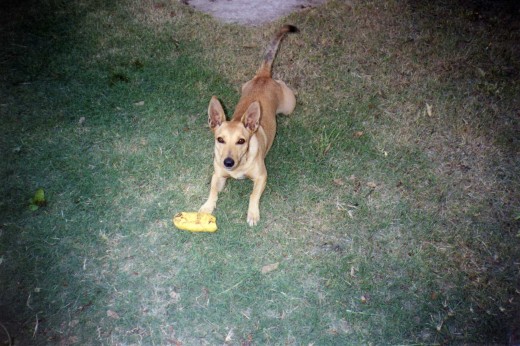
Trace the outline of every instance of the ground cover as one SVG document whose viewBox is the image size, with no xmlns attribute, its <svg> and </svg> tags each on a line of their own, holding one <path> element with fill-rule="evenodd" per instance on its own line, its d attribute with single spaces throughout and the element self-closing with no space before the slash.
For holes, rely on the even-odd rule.
<svg viewBox="0 0 520 346">
<path fill-rule="evenodd" d="M 277 22 L 253 28 L 220 23 L 179 2 L 106 2 L 77 0 L 4 4 L 1 13 L 1 120 L 0 283 L 0 335 L 4 344 L 119 344 L 241 345 L 506 343 L 518 322 L 519 130 L 519 30 L 518 7 L 513 3 L 437 3 L 394 1 L 330 2 L 324 6 L 305 10 Z M 239 85 L 253 75 L 265 45 L 274 31 L 285 21 L 297 25 L 302 31 L 285 39 L 275 65 L 275 75 L 297 91 L 298 105 L 292 117 L 280 117 L 277 139 L 267 159 L 269 182 L 261 203 L 262 221 L 253 229 L 245 221 L 250 182 L 231 182 L 222 193 L 216 213 L 220 230 L 212 235 L 198 235 L 176 231 L 170 219 L 178 211 L 198 209 L 208 195 L 213 140 L 206 126 L 206 110 L 210 97 L 217 94 L 229 112 L 238 98 Z M 47 203 L 34 210 L 29 201 L 38 187 L 44 189 Z"/>
</svg>

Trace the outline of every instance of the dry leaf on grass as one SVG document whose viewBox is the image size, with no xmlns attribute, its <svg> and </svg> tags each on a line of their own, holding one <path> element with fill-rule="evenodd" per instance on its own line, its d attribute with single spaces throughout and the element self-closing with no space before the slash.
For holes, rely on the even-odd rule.
<svg viewBox="0 0 520 346">
<path fill-rule="evenodd" d="M 68 324 L 68 326 L 72 328 L 78 325 L 79 324 L 79 320 L 76 319 L 71 321 Z"/>
<path fill-rule="evenodd" d="M 352 277 L 356 277 L 356 273 L 355 275 L 356 270 L 354 266 L 351 266 L 350 275 Z"/>
<path fill-rule="evenodd" d="M 369 187 L 369 188 L 374 189 L 378 186 L 377 185 L 375 182 L 369 182 L 365 184 Z"/>
<path fill-rule="evenodd" d="M 430 104 L 426 103 L 426 111 L 428 116 L 431 117 L 432 117 L 433 113 L 433 109 L 431 108 L 433 108 Z"/>
<path fill-rule="evenodd" d="M 340 178 L 337 178 L 333 180 L 333 183 L 338 186 L 342 186 L 346 183 Z"/>
<path fill-rule="evenodd" d="M 262 271 L 261 269 L 262 274 L 266 274 L 275 270 L 278 269 L 279 263 L 279 262 L 271 264 L 262 267 Z"/>
<path fill-rule="evenodd" d="M 118 319 L 120 318 L 118 314 L 114 311 L 110 310 L 107 310 L 107 316 L 113 319 Z"/>
<path fill-rule="evenodd" d="M 170 298 L 172 299 L 173 303 L 178 303 L 180 300 L 180 294 L 174 291 L 171 291 L 169 294 Z"/>
</svg>

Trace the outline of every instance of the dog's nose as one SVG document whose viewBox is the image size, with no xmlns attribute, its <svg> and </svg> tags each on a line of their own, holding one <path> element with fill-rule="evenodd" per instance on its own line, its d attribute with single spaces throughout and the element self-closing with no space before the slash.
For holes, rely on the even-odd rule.
<svg viewBox="0 0 520 346">
<path fill-rule="evenodd" d="M 235 163 L 233 159 L 228 157 L 229 158 L 224 159 L 224 163 L 223 161 L 225 167 L 228 168 L 229 168 L 233 167 Z"/>
</svg>

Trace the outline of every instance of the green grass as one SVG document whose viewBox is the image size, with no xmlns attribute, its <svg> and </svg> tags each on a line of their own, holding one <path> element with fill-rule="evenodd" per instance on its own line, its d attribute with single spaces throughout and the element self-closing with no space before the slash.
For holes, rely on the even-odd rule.
<svg viewBox="0 0 520 346">
<path fill-rule="evenodd" d="M 1 12 L 0 93 L 1 150 L 0 253 L 0 339 L 3 344 L 19 344 L 100 344 L 265 345 L 415 344 L 506 343 L 509 330 L 518 322 L 519 182 L 518 175 L 518 70 L 518 17 L 482 3 L 469 5 L 390 2 L 331 2 L 325 6 L 296 13 L 281 22 L 293 22 L 302 32 L 285 39 L 275 64 L 275 74 L 298 92 L 295 114 L 279 118 L 277 138 L 267 160 L 269 179 L 261 204 L 261 224 L 251 229 L 245 221 L 251 182 L 229 181 L 215 210 L 220 230 L 214 234 L 192 234 L 175 230 L 170 218 L 179 211 L 197 210 L 207 197 L 212 169 L 212 138 L 207 126 L 206 109 L 211 95 L 218 95 L 229 114 L 238 99 L 238 87 L 255 72 L 265 44 L 280 22 L 255 29 L 222 24 L 179 3 L 88 1 L 8 3 Z M 28 201 L 39 187 L 46 189 L 47 205 L 31 212 Z M 262 267 L 278 263 L 277 269 L 262 274 Z"/>
</svg>

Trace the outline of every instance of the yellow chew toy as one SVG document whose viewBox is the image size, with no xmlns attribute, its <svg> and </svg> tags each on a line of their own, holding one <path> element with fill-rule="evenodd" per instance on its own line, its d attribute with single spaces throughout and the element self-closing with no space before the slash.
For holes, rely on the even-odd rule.
<svg viewBox="0 0 520 346">
<path fill-rule="evenodd" d="M 213 215 L 208 213 L 188 212 L 180 212 L 174 216 L 173 221 L 174 225 L 179 229 L 194 232 L 215 232 L 217 229 L 216 219 Z"/>
</svg>

